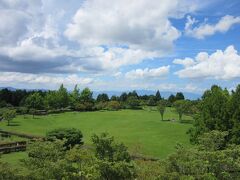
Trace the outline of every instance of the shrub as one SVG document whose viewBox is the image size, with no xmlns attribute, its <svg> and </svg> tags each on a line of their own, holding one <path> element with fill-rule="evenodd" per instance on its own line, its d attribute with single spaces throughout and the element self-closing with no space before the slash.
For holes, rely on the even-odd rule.
<svg viewBox="0 0 240 180">
<path fill-rule="evenodd" d="M 78 144 L 81 145 L 83 144 L 82 137 L 83 139 L 83 136 L 80 130 L 73 128 L 59 128 L 61 129 L 56 129 L 47 133 L 46 138 L 47 140 L 52 141 L 57 140 L 55 139 L 64 140 L 65 138 L 65 141 L 64 146 L 68 149 Z"/>
<path fill-rule="evenodd" d="M 121 106 L 119 102 L 117 101 L 112 101 L 108 102 L 108 104 L 107 109 L 110 110 L 117 110 L 121 109 Z"/>
</svg>

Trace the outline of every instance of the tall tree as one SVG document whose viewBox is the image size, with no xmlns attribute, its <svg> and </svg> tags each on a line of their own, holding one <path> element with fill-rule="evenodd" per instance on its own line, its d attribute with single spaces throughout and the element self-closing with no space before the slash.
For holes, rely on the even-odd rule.
<svg viewBox="0 0 240 180">
<path fill-rule="evenodd" d="M 160 94 L 159 89 L 156 93 L 155 97 L 156 101 L 160 101 L 162 99 Z"/>
<path fill-rule="evenodd" d="M 69 96 L 67 90 L 63 85 L 62 83 L 57 93 L 58 97 L 59 103 L 60 108 L 64 108 L 68 106 L 69 104 Z"/>
</svg>

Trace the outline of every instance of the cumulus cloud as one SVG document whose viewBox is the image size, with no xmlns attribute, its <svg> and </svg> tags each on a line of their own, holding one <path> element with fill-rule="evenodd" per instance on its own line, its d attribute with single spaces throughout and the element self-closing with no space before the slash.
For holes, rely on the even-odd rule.
<svg viewBox="0 0 240 180">
<path fill-rule="evenodd" d="M 236 49 L 232 45 L 227 47 L 224 51 L 220 50 L 218 50 L 215 52 L 211 54 L 204 52 L 199 53 L 194 59 L 188 58 L 191 63 L 192 61 L 191 65 L 185 66 L 185 68 L 175 73 L 181 78 L 196 78 L 213 79 L 217 79 L 228 80 L 240 77 L 240 56 Z M 180 61 L 184 66 L 184 62 L 187 60 L 185 59 L 181 60 L 175 60 L 174 62 L 179 64 Z"/>
<path fill-rule="evenodd" d="M 108 2 L 101 0 L 91 0 L 78 3 L 79 7 L 71 22 L 70 19 L 73 12 L 64 9 L 67 2 L 63 1 L 56 5 L 56 1 L 52 1 L 38 0 L 34 1 L 26 0 L 2 0 L 0 3 L 0 14 L 1 18 L 0 23 L 0 71 L 10 72 L 35 73 L 58 73 L 99 72 L 114 71 L 123 66 L 131 65 L 140 63 L 144 60 L 162 56 L 168 54 L 173 48 L 174 41 L 180 37 L 180 32 L 170 22 L 169 18 L 182 18 L 187 13 L 194 11 L 197 7 L 195 1 L 190 3 L 185 0 L 178 0 L 171 2 L 167 0 L 160 1 L 135 0 L 130 2 L 126 0 L 121 1 L 115 0 Z M 51 12 L 52 8 L 46 5 L 50 4 L 58 6 Z M 72 42 L 68 41 L 65 37 L 69 38 Z M 68 20 L 62 19 L 68 17 Z M 67 26 L 67 29 L 62 28 Z M 76 7 L 71 9 L 77 9 Z"/>
<path fill-rule="evenodd" d="M 228 31 L 233 25 L 238 24 L 240 23 L 240 16 L 236 17 L 229 15 L 225 15 L 227 16 L 223 16 L 216 24 L 209 24 L 206 22 L 200 24 L 199 26 L 193 27 L 197 22 L 197 20 L 189 16 L 187 17 L 187 21 L 185 25 L 185 34 L 192 37 L 199 39 L 203 39 L 207 36 L 210 36 L 215 34 L 216 33 L 224 33 Z"/>
<path fill-rule="evenodd" d="M 126 78 L 134 79 L 149 78 L 161 78 L 166 76 L 169 72 L 170 66 L 161 66 L 163 67 L 149 69 L 149 68 L 142 69 L 138 69 L 127 72 L 125 75 Z"/>
<path fill-rule="evenodd" d="M 169 18 L 179 18 L 188 12 L 193 11 L 196 7 L 194 2 L 176 0 L 174 1 L 163 0 L 160 2 L 157 0 L 148 1 L 144 0 L 134 0 L 130 1 L 126 0 L 113 0 L 108 2 L 101 0 L 91 0 L 89 1 L 85 1 L 82 7 L 77 12 L 73 18 L 72 23 L 68 24 L 68 28 L 66 29 L 65 34 L 70 40 L 77 41 L 81 44 L 86 45 L 126 45 L 132 48 L 163 51 L 162 52 L 171 50 L 174 41 L 179 38 L 180 32 L 173 26 L 169 20 Z"/>
</svg>

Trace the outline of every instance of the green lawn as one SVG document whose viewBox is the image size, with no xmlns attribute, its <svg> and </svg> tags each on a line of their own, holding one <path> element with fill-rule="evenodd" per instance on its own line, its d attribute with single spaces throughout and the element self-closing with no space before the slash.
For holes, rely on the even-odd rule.
<svg viewBox="0 0 240 180">
<path fill-rule="evenodd" d="M 15 126 L 7 126 L 7 122 L 0 122 L 0 129 L 25 133 L 28 133 L 36 135 L 45 135 L 47 131 L 62 127 L 72 127 L 80 129 L 83 133 L 84 137 L 84 141 L 86 144 L 90 144 L 91 134 L 96 133 L 107 132 L 114 136 L 116 140 L 123 142 L 128 146 L 130 151 L 144 154 L 149 156 L 153 156 L 162 158 L 167 156 L 170 153 L 174 151 L 176 143 L 181 143 L 186 146 L 190 146 L 188 136 L 186 132 L 191 126 L 191 124 L 185 124 L 177 122 L 166 121 L 162 121 L 159 113 L 153 109 L 147 109 L 143 110 L 132 110 L 110 111 L 84 112 L 72 112 L 60 114 L 54 114 L 47 116 L 39 116 L 34 119 L 29 115 L 26 119 L 22 116 L 18 116 L 14 121 Z M 178 119 L 178 115 L 170 108 L 168 108 L 165 115 L 164 119 Z M 185 116 L 184 115 L 183 120 L 191 120 L 191 117 Z"/>
</svg>

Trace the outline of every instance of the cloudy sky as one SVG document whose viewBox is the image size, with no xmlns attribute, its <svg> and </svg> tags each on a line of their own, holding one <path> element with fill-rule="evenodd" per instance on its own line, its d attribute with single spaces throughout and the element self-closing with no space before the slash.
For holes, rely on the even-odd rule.
<svg viewBox="0 0 240 180">
<path fill-rule="evenodd" d="M 240 0 L 234 0 L 130 0 L 47 0 L 0 0 L 0 87 L 9 86 L 20 88 L 36 88 L 55 89 L 62 83 L 71 90 L 75 84 L 79 84 L 81 88 L 89 87 L 95 90 L 126 90 L 141 89 L 171 91 L 201 92 L 213 84 L 217 84 L 230 89 L 234 88 L 240 81 Z"/>
</svg>

